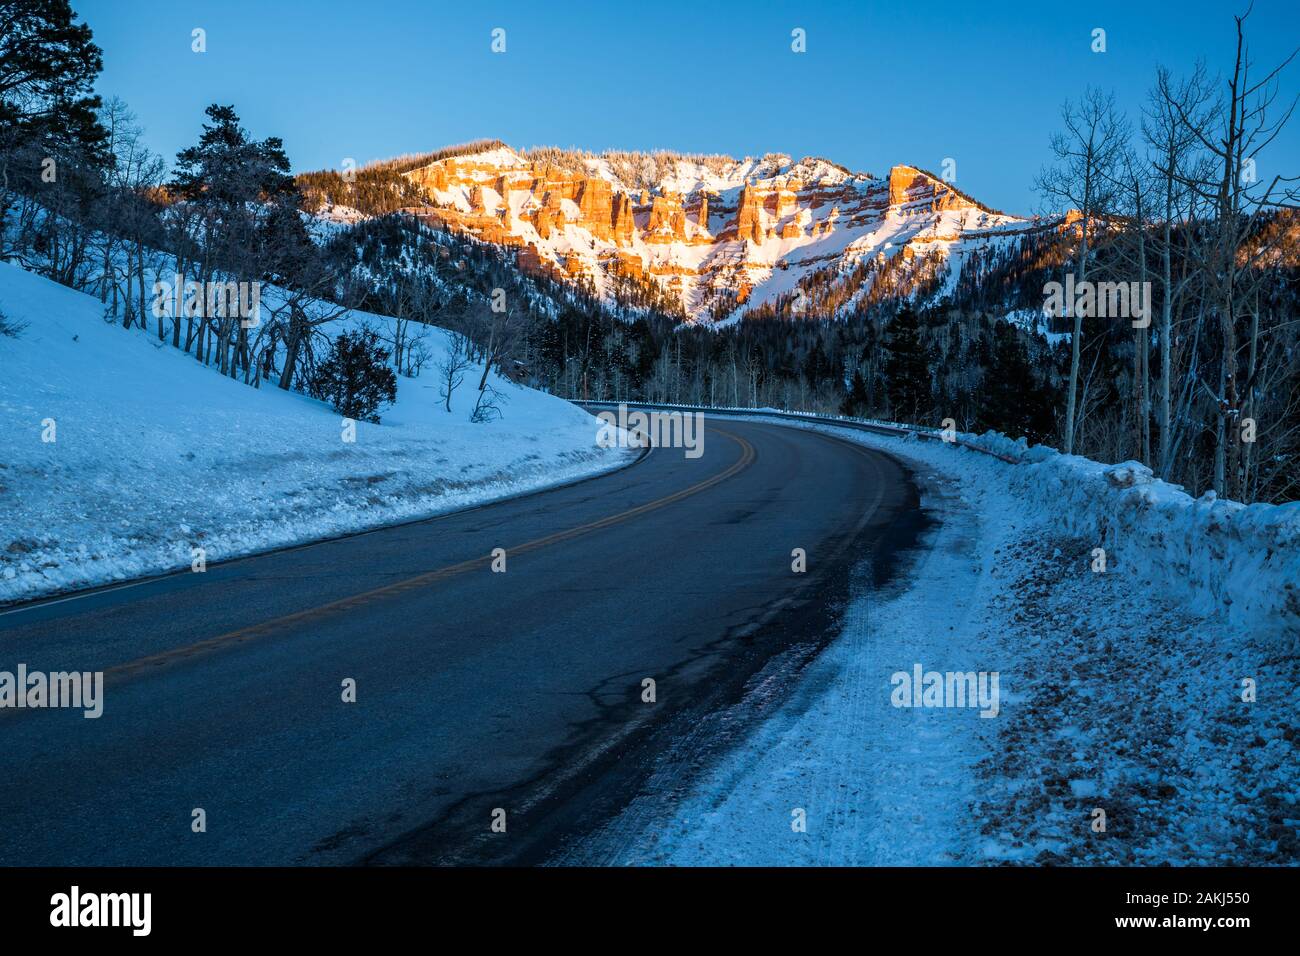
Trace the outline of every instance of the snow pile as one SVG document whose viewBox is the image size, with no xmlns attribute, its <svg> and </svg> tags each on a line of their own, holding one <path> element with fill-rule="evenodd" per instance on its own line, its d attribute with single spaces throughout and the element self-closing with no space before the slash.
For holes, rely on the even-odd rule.
<svg viewBox="0 0 1300 956">
<path fill-rule="evenodd" d="M 437 363 L 447 350 L 446 333 L 431 329 L 425 342 L 431 357 L 421 378 L 398 377 L 398 402 L 381 413 L 383 424 L 355 423 L 355 441 L 348 441 L 340 416 L 323 403 L 264 382 L 260 390 L 230 379 L 148 334 L 105 321 L 99 301 L 7 264 L 0 264 L 0 312 L 24 330 L 0 340 L 0 603 L 189 566 L 200 548 L 207 562 L 455 509 L 585 476 L 625 463 L 627 452 L 597 447 L 598 421 L 566 402 L 490 375 L 489 383 L 505 396 L 502 420 L 478 424 L 469 422 L 481 370 L 468 369 L 447 413 L 437 383 Z M 331 333 L 364 322 L 382 329 L 388 318 L 353 312 L 328 329 Z"/>
<path fill-rule="evenodd" d="M 1027 447 L 990 431 L 983 436 L 962 436 L 968 442 L 1017 460 L 1021 465 L 1007 471 L 1012 487 L 1030 504 L 1054 516 L 1066 532 L 1095 540 L 1107 553 L 1108 566 L 1132 575 L 1162 593 L 1176 595 L 1204 617 L 1222 613 L 1232 626 L 1270 633 L 1300 635 L 1300 503 L 1247 505 L 1217 499 L 1212 491 L 1194 499 L 1181 488 L 1156 479 L 1149 468 L 1133 460 L 1109 466 L 1078 456 L 1067 456 L 1042 446 Z"/>
</svg>

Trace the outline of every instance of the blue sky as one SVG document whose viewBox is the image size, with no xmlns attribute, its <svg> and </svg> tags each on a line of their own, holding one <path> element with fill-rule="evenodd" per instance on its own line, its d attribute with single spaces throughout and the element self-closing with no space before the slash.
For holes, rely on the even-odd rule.
<svg viewBox="0 0 1300 956">
<path fill-rule="evenodd" d="M 254 136 L 281 135 L 296 170 L 338 166 L 347 157 L 360 162 L 482 137 L 497 137 L 517 146 L 544 145 L 758 154 L 820 155 L 854 168 L 881 173 L 897 162 L 938 169 L 946 157 L 956 159 L 957 185 L 984 202 L 1017 214 L 1038 209 L 1032 179 L 1045 160 L 1061 102 L 1091 83 L 1112 90 L 1135 115 L 1160 63 L 1181 73 L 1202 55 L 1215 70 L 1230 65 L 1234 5 L 1222 2 L 972 3 L 669 3 L 442 3 L 429 0 L 71 0 L 105 52 L 99 92 L 122 97 L 138 114 L 153 148 L 169 158 L 196 139 L 207 103 L 233 103 Z M 1256 0 L 1250 33 L 1255 60 L 1270 68 L 1300 42 L 1295 0 Z M 1261 179 L 1275 162 L 1294 174 L 1300 152 L 1299 118 L 1258 162 Z M 1300 92 L 1300 62 L 1284 74 L 1283 94 Z M 191 30 L 206 29 L 207 53 L 191 52 Z M 806 30 L 806 54 L 791 52 L 791 30 Z M 1093 28 L 1106 29 L 1106 53 L 1091 52 Z M 506 53 L 493 54 L 491 30 L 505 29 Z"/>
</svg>

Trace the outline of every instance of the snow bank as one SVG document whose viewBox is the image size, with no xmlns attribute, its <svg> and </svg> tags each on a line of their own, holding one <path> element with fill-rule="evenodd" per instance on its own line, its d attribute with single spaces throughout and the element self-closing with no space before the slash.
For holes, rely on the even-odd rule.
<svg viewBox="0 0 1300 956">
<path fill-rule="evenodd" d="M 1134 460 L 1109 466 L 1040 446 L 1028 447 L 991 431 L 982 436 L 962 436 L 969 443 L 1014 459 L 1018 464 L 1007 471 L 1009 483 L 1029 504 L 1058 518 L 1064 531 L 1095 539 L 1107 552 L 1108 565 L 1132 575 L 1154 588 L 1185 601 L 1192 611 L 1207 616 L 1221 612 L 1230 625 L 1264 632 L 1300 635 L 1300 503 L 1247 505 L 1217 499 L 1212 491 L 1194 499 L 1180 487 L 1155 479 L 1150 469 Z"/>
<path fill-rule="evenodd" d="M 25 329 L 15 337 L 0 336 L 0 603 L 190 566 L 195 548 L 203 548 L 207 562 L 451 510 L 593 474 L 627 462 L 627 452 L 596 447 L 597 420 L 569 403 L 491 375 L 490 383 L 506 396 L 502 420 L 478 425 L 469 421 L 480 372 L 469 369 L 446 412 L 436 382 L 436 363 L 447 348 L 446 334 L 432 329 L 426 342 L 432 357 L 422 378 L 398 378 L 398 402 L 382 412 L 382 424 L 356 423 L 355 442 L 346 442 L 340 416 L 321 402 L 265 384 L 259 390 L 228 378 L 148 334 L 105 321 L 98 300 L 0 262 L 0 312 Z M 386 317 L 354 312 L 338 322 L 338 329 L 363 321 L 382 326 Z"/>
</svg>

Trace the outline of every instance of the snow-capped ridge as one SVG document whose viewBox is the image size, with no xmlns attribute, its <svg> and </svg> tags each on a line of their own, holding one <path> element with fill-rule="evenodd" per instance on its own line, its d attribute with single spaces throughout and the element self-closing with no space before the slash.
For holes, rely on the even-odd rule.
<svg viewBox="0 0 1300 956">
<path fill-rule="evenodd" d="M 759 308 L 788 308 L 804 281 L 817 274 L 834 282 L 857 270 L 858 292 L 839 298 L 839 309 L 858 307 L 870 295 L 876 272 L 886 270 L 915 275 L 915 281 L 890 282 L 911 296 L 923 287 L 936 296 L 954 283 L 966 253 L 995 244 L 1013 243 L 1028 230 L 1044 227 L 1037 221 L 1006 215 L 977 202 L 950 182 L 914 165 L 896 164 L 884 178 L 850 170 L 827 159 L 771 153 L 758 158 L 608 150 L 599 154 L 548 147 L 517 150 L 492 140 L 481 150 L 463 150 L 405 170 L 403 175 L 429 198 L 425 205 L 404 210 L 427 223 L 514 250 L 522 269 L 558 280 L 587 283 L 601 296 L 615 300 L 632 288 L 649 290 L 693 321 L 719 321 Z"/>
</svg>

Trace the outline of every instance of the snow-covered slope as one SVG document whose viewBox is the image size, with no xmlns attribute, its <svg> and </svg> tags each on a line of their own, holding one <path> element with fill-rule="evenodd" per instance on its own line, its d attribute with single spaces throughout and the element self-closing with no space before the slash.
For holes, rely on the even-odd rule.
<svg viewBox="0 0 1300 956">
<path fill-rule="evenodd" d="M 521 267 L 563 279 L 589 281 L 601 294 L 612 296 L 620 284 L 642 285 L 663 293 L 695 321 L 731 319 L 759 305 L 778 305 L 793 314 L 839 314 L 869 296 L 879 274 L 890 271 L 889 294 L 943 295 L 957 278 L 964 257 L 981 250 L 991 251 L 1030 231 L 1056 227 L 1059 223 L 1007 216 L 982 206 L 939 178 L 911 166 L 894 166 L 884 179 L 853 172 L 823 159 L 768 155 L 759 160 L 649 154 L 586 154 L 552 149 L 521 153 L 506 146 L 440 159 L 404 174 L 424 189 L 431 204 L 406 210 L 429 222 L 518 250 Z M 840 295 L 819 296 L 818 290 L 848 280 Z"/>
<path fill-rule="evenodd" d="M 398 401 L 382 414 L 382 424 L 356 423 L 355 442 L 345 442 L 340 416 L 323 403 L 267 385 L 259 390 L 232 380 L 144 333 L 105 322 L 98 300 L 0 262 L 0 312 L 25 330 L 0 340 L 0 602 L 191 565 L 194 548 L 204 548 L 208 561 L 451 509 L 616 467 L 626 453 L 596 447 L 598 422 L 567 402 L 492 376 L 490 382 L 508 398 L 501 421 L 479 424 L 469 422 L 479 376 L 470 370 L 446 411 L 431 371 L 446 348 L 445 334 L 433 330 L 427 343 L 432 359 L 420 379 L 399 378 Z M 381 327 L 388 319 L 355 312 L 336 325 L 369 322 Z"/>
</svg>

